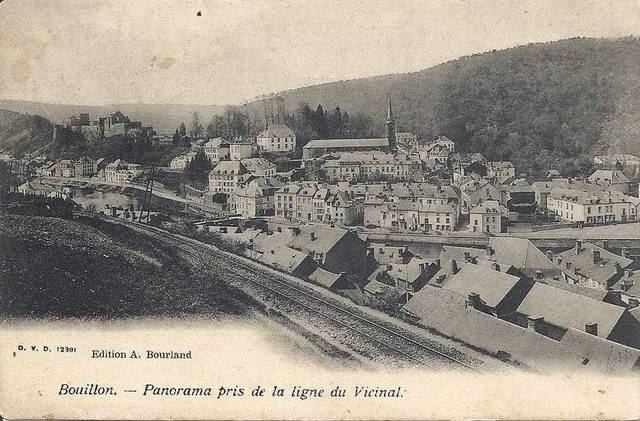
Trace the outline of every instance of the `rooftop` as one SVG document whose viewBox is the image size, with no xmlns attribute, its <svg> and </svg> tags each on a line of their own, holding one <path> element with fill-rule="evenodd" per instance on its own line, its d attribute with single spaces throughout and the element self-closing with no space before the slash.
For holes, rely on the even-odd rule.
<svg viewBox="0 0 640 421">
<path fill-rule="evenodd" d="M 362 139 L 318 139 L 312 140 L 303 147 L 304 149 L 325 148 L 342 148 L 365 147 L 388 147 L 389 145 L 388 138 L 364 138 Z"/>
</svg>

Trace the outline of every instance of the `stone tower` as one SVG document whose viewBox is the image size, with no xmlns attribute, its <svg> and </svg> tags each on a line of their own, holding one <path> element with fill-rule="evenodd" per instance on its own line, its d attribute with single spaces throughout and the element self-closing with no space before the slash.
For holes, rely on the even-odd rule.
<svg viewBox="0 0 640 421">
<path fill-rule="evenodd" d="M 396 137 L 396 127 L 395 122 L 393 116 L 391 100 L 389 99 L 388 103 L 387 112 L 387 120 L 385 124 L 387 128 L 387 136 L 389 144 L 389 152 L 397 152 Z"/>
</svg>

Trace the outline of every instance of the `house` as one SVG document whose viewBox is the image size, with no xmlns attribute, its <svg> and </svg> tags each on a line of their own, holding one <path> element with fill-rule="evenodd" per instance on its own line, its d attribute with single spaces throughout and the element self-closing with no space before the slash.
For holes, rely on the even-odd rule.
<svg viewBox="0 0 640 421">
<path fill-rule="evenodd" d="M 488 199 L 500 200 L 501 196 L 501 190 L 486 180 L 481 180 L 471 179 L 460 185 L 461 197 L 463 208 L 463 210 L 469 210 Z"/>
<path fill-rule="evenodd" d="M 554 187 L 547 200 L 547 206 L 549 210 L 557 215 L 563 220 L 574 222 L 578 224 L 606 224 L 618 221 L 625 222 L 638 220 L 638 207 L 630 197 L 619 191 L 613 190 L 607 190 L 591 189 L 591 191 L 577 190 L 576 188 Z"/>
<path fill-rule="evenodd" d="M 320 267 L 333 273 L 345 272 L 353 277 L 358 281 L 363 280 L 365 276 L 367 258 L 366 243 L 358 236 L 356 232 L 322 225 L 301 226 L 299 234 L 292 238 L 287 247 L 303 252 L 310 256 Z"/>
<path fill-rule="evenodd" d="M 416 151 L 421 161 L 425 163 L 429 167 L 433 167 L 437 165 L 446 165 L 448 161 L 449 157 L 451 153 L 450 149 L 446 146 L 438 143 L 431 143 L 426 145 L 418 145 Z"/>
<path fill-rule="evenodd" d="M 76 176 L 76 171 L 75 173 L 76 168 L 74 162 L 70 160 L 62 160 L 57 163 L 55 176 L 57 177 L 72 178 Z"/>
<path fill-rule="evenodd" d="M 524 328 L 474 308 L 473 301 L 452 291 L 427 285 L 423 288 L 403 307 L 403 311 L 421 324 L 442 334 L 513 361 L 518 361 L 527 367 L 542 371 L 554 371 L 559 368 L 577 370 L 591 369 L 592 365 L 577 353 L 563 346 L 557 341 L 539 334 L 532 329 Z"/>
<path fill-rule="evenodd" d="M 97 165 L 96 161 L 86 156 L 82 156 L 75 164 L 75 173 L 77 177 L 91 177 L 97 173 Z"/>
<path fill-rule="evenodd" d="M 232 193 L 236 188 L 240 186 L 242 180 L 241 176 L 247 173 L 246 169 L 239 160 L 232 160 L 230 161 L 220 161 L 209 174 L 209 191 L 218 193 L 220 192 L 228 194 Z"/>
<path fill-rule="evenodd" d="M 509 211 L 496 200 L 486 200 L 469 211 L 470 217 L 470 222 L 467 228 L 468 231 L 475 232 L 480 232 L 492 234 L 503 232 L 505 231 Z"/>
<path fill-rule="evenodd" d="M 230 205 L 230 212 L 239 213 L 242 217 L 249 218 L 260 216 L 268 216 L 274 214 L 274 197 L 275 191 L 282 187 L 283 184 L 279 180 L 267 177 L 253 179 L 247 183 L 240 186 L 231 193 L 228 201 Z"/>
<path fill-rule="evenodd" d="M 105 181 L 120 183 L 129 183 L 143 172 L 142 167 L 138 164 L 131 164 L 121 159 L 117 159 L 105 167 Z"/>
<path fill-rule="evenodd" d="M 378 152 L 362 153 L 345 152 L 341 154 L 338 159 L 327 159 L 321 168 L 325 171 L 327 180 L 332 181 L 347 181 L 351 180 L 372 181 L 392 179 L 392 180 L 415 181 L 421 181 L 421 166 L 419 160 L 413 156 L 402 154 L 394 154 Z"/>
<path fill-rule="evenodd" d="M 531 184 L 531 187 L 534 193 L 536 206 L 540 210 L 546 210 L 548 197 L 552 191 L 553 185 L 551 182 L 545 181 L 536 181 Z"/>
<path fill-rule="evenodd" d="M 631 182 L 627 176 L 620 170 L 597 170 L 586 179 L 597 185 L 602 185 L 609 189 L 619 191 L 625 194 L 629 194 L 630 192 Z"/>
<path fill-rule="evenodd" d="M 445 204 L 420 202 L 403 199 L 397 201 L 385 201 L 381 199 L 374 198 L 365 200 L 363 207 L 363 217 L 365 226 L 372 226 L 404 231 L 419 231 L 423 232 L 434 231 L 454 231 L 457 225 L 458 209 L 456 205 L 449 203 Z"/>
<path fill-rule="evenodd" d="M 276 165 L 268 160 L 264 158 L 258 157 L 260 158 L 250 158 L 242 159 L 241 162 L 248 172 L 258 177 L 271 177 L 275 176 L 276 172 Z"/>
<path fill-rule="evenodd" d="M 175 170 L 184 170 L 189 163 L 194 159 L 197 153 L 192 151 L 183 154 L 178 156 L 172 159 L 170 163 L 170 169 Z"/>
<path fill-rule="evenodd" d="M 394 289 L 404 296 L 406 300 L 410 299 L 415 293 L 425 286 L 428 280 L 436 273 L 438 269 L 437 265 L 419 257 L 414 257 L 405 263 L 401 262 L 397 262 L 380 264 L 378 267 L 368 278 L 369 283 L 374 283 L 368 290 L 366 285 L 364 291 L 370 295 L 376 295 L 384 290 L 376 283 L 381 283 Z"/>
<path fill-rule="evenodd" d="M 491 237 L 488 245 L 485 250 L 485 259 L 509 265 L 516 269 L 520 275 L 524 276 L 531 279 L 539 279 L 540 277 L 551 278 L 561 275 L 561 270 L 549 257 L 534 245 L 530 240 L 526 239 L 511 237 Z"/>
<path fill-rule="evenodd" d="M 628 166 L 640 166 L 640 159 L 636 156 L 628 154 L 610 154 L 608 155 L 601 155 L 593 157 L 593 163 L 596 165 L 602 165 L 613 168 L 617 165 Z"/>
<path fill-rule="evenodd" d="M 635 308 L 639 306 L 640 302 L 640 271 L 627 268 L 623 271 L 623 276 L 614 283 L 611 288 L 612 292 L 619 295 L 618 298 L 630 308 Z"/>
<path fill-rule="evenodd" d="M 533 325 L 536 332 L 560 341 L 567 331 L 571 328 L 632 347 L 636 348 L 640 347 L 640 323 L 629 312 L 626 308 L 601 301 L 594 300 L 585 296 L 558 289 L 542 283 L 536 282 L 517 309 L 517 323 L 522 326 Z"/>
<path fill-rule="evenodd" d="M 448 280 L 442 288 L 468 298 L 474 308 L 501 318 L 511 317 L 534 284 L 529 280 L 478 265 L 471 264 L 465 266 Z"/>
<path fill-rule="evenodd" d="M 230 160 L 240 161 L 244 159 L 254 157 L 257 153 L 257 146 L 251 139 L 247 138 L 237 138 L 229 143 L 229 156 Z"/>
<path fill-rule="evenodd" d="M 255 259 L 266 265 L 286 272 L 294 276 L 304 278 L 311 274 L 317 267 L 317 265 L 310 256 L 305 253 L 289 248 L 278 243 L 274 244 L 271 242 L 274 235 L 260 234 L 258 238 L 254 242 L 254 250 L 258 250 L 257 254 L 253 251 Z"/>
<path fill-rule="evenodd" d="M 561 177 L 561 173 L 557 170 L 555 169 L 551 169 L 546 171 L 545 176 L 548 179 L 553 179 Z"/>
<path fill-rule="evenodd" d="M 291 219 L 297 217 L 297 195 L 301 188 L 301 185 L 296 183 L 290 183 L 275 192 L 275 216 L 285 219 Z"/>
<path fill-rule="evenodd" d="M 56 171 L 57 163 L 53 162 L 48 162 L 36 169 L 36 174 L 40 176 L 49 177 L 54 177 L 56 173 Z"/>
<path fill-rule="evenodd" d="M 496 183 L 501 184 L 510 179 L 515 178 L 515 166 L 509 161 L 488 161 L 485 165 L 487 169 L 486 179 L 487 178 L 492 180 Z"/>
<path fill-rule="evenodd" d="M 229 141 L 221 137 L 216 137 L 218 138 L 211 139 L 203 145 L 204 152 L 208 159 L 214 164 L 220 161 L 230 159 L 230 150 Z"/>
<path fill-rule="evenodd" d="M 268 128 L 259 134 L 256 139 L 258 147 L 261 151 L 276 152 L 282 152 L 293 151 L 296 146 L 296 136 L 292 129 L 284 124 L 270 124 Z"/>
<path fill-rule="evenodd" d="M 452 140 L 447 137 L 443 135 L 439 136 L 429 144 L 432 145 L 442 146 L 449 150 L 452 153 L 456 152 L 455 151 L 455 144 Z"/>
<path fill-rule="evenodd" d="M 555 261 L 558 268 L 561 269 L 563 280 L 570 283 L 596 289 L 606 290 L 614 285 L 617 281 L 623 277 L 624 271 L 632 265 L 633 261 L 625 257 L 614 254 L 594 244 L 580 240 L 576 240 L 576 246 L 557 255 Z"/>
<path fill-rule="evenodd" d="M 418 142 L 417 141 L 417 136 L 411 133 L 403 132 L 397 132 L 395 136 L 396 136 L 396 141 L 398 145 L 400 145 L 409 150 L 417 146 Z"/>
</svg>

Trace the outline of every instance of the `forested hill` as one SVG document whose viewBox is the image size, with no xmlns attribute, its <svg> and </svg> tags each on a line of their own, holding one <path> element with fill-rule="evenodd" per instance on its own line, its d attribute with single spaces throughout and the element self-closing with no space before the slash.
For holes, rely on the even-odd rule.
<svg viewBox="0 0 640 421">
<path fill-rule="evenodd" d="M 573 39 L 541 44 L 534 44 L 460 58 L 419 72 L 331 83 L 283 92 L 288 112 L 295 111 L 300 103 L 308 103 L 313 110 L 319 102 L 328 111 L 338 105 L 352 114 L 362 113 L 372 118 L 380 135 L 383 131 L 386 98 L 392 98 L 399 129 L 413 132 L 427 140 L 442 133 L 455 140 L 462 150 L 484 152 L 490 159 L 511 159 L 518 168 L 531 174 L 538 174 L 551 167 L 564 168 L 573 173 L 587 170 L 591 154 L 612 148 L 617 152 L 640 153 L 640 41 L 635 36 L 621 39 Z"/>
<path fill-rule="evenodd" d="M 17 157 L 21 157 L 26 152 L 34 152 L 46 146 L 52 142 L 53 130 L 53 125 L 45 118 L 38 116 L 14 112 L 0 109 L 0 152 L 8 152 Z"/>
</svg>

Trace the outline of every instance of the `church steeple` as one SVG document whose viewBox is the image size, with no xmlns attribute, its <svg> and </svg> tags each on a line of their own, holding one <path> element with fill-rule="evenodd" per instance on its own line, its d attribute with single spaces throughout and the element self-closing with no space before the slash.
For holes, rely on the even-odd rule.
<svg viewBox="0 0 640 421">
<path fill-rule="evenodd" d="M 387 119 L 386 123 L 387 129 L 387 134 L 389 146 L 389 152 L 397 152 L 396 137 L 396 131 L 395 122 L 393 118 L 393 114 L 391 101 L 389 98 L 387 109 Z"/>
</svg>

